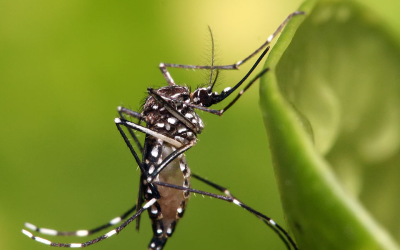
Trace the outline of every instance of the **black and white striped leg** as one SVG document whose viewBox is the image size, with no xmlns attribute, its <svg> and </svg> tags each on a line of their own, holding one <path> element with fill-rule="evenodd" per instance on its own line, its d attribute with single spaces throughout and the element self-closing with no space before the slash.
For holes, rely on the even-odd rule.
<svg viewBox="0 0 400 250">
<path fill-rule="evenodd" d="M 204 183 L 214 188 L 228 196 L 228 197 L 235 198 L 230 192 L 229 190 L 219 185 L 204 178 L 194 173 L 191 173 L 191 176 L 196 179 L 199 180 Z"/>
<path fill-rule="evenodd" d="M 116 118 L 115 121 L 117 128 L 124 140 L 126 144 L 130 150 L 132 155 L 134 156 L 135 160 L 139 167 L 142 173 L 146 173 L 146 171 L 144 168 L 144 166 L 129 140 L 125 133 L 121 127 L 121 124 L 124 125 L 123 121 L 124 122 L 128 122 L 124 120 L 119 119 L 121 118 Z M 137 124 L 133 123 L 131 124 L 135 124 L 135 125 Z M 137 126 L 139 126 L 138 124 Z"/>
<path fill-rule="evenodd" d="M 297 246 L 294 241 L 286 231 L 278 224 L 270 218 L 267 216 L 257 211 L 243 203 L 238 200 L 238 199 L 221 195 L 219 195 L 212 193 L 180 186 L 175 185 L 167 183 L 159 182 L 153 182 L 153 184 L 172 188 L 180 190 L 188 191 L 190 192 L 208 196 L 233 203 L 243 208 L 258 217 L 266 221 L 266 222 L 271 228 L 275 227 L 276 230 L 283 234 L 293 247 L 296 250 L 298 250 Z M 289 245 L 285 243 L 288 247 L 288 249 L 291 249 Z"/>
<path fill-rule="evenodd" d="M 167 67 L 171 67 L 166 65 L 170 65 L 168 64 L 160 63 L 159 66 L 160 69 L 169 86 L 171 86 L 175 85 L 175 83 L 168 70 L 167 71 Z"/>
<path fill-rule="evenodd" d="M 134 220 L 142 213 L 150 207 L 156 202 L 156 198 L 153 198 L 142 207 L 141 209 L 122 224 L 120 226 L 101 236 L 92 240 L 82 243 L 58 243 L 52 242 L 46 239 L 36 236 L 35 236 L 30 232 L 26 230 L 23 229 L 22 232 L 24 234 L 30 238 L 44 244 L 55 247 L 81 248 L 89 246 L 99 242 L 112 236 L 119 233 L 121 231 Z"/>
<path fill-rule="evenodd" d="M 139 124 L 143 119 L 142 115 L 139 113 L 123 107 L 121 106 L 120 105 L 117 109 L 121 119 L 125 119 L 124 116 L 124 114 L 128 115 L 129 117 L 133 117 L 139 119 Z M 127 128 L 129 132 L 129 133 L 134 140 L 141 153 L 143 153 L 143 148 L 138 139 L 131 128 Z"/>
<path fill-rule="evenodd" d="M 135 111 L 131 110 L 121 106 L 118 106 L 117 109 L 121 117 L 122 118 L 123 118 L 123 114 L 125 114 L 131 117 L 138 118 L 136 119 L 143 120 L 143 116 L 139 113 Z"/>
<path fill-rule="evenodd" d="M 261 46 L 248 56 L 244 59 L 233 64 L 229 65 L 207 65 L 203 66 L 199 65 L 188 65 L 176 64 L 162 63 L 160 64 L 160 68 L 163 73 L 164 76 L 170 84 L 171 81 L 174 85 L 173 81 L 168 72 L 167 67 L 173 68 L 196 69 L 214 69 L 231 70 L 235 70 L 239 69 L 239 66 L 243 64 L 247 61 L 253 57 L 270 44 L 273 39 L 278 35 L 289 20 L 293 17 L 297 15 L 301 15 L 305 14 L 305 13 L 301 11 L 298 11 L 291 13 L 280 25 L 273 34 L 269 36 L 267 40 Z M 169 74 L 169 78 L 168 77 Z"/>
<path fill-rule="evenodd" d="M 141 132 L 146 133 L 145 131 L 150 131 L 153 135 L 154 133 L 158 135 L 160 134 L 158 133 L 157 133 L 144 127 L 143 127 L 132 122 L 129 122 L 125 120 L 119 118 L 115 118 L 115 123 L 117 127 L 117 128 L 131 152 L 135 159 L 143 175 L 147 178 L 148 176 L 147 172 L 144 168 L 143 162 L 140 160 L 137 154 L 125 133 L 121 127 L 121 125 L 123 125 L 127 127 L 132 128 Z M 158 198 L 160 197 L 159 193 L 157 189 L 154 185 L 150 183 L 149 186 L 155 197 Z M 168 138 L 168 137 L 161 135 L 164 137 Z M 169 138 L 171 140 L 176 141 L 170 138 Z M 142 181 L 139 185 L 141 185 Z M 178 144 L 182 145 L 181 143 Z"/>
<path fill-rule="evenodd" d="M 120 105 L 117 109 L 121 119 L 125 119 L 124 114 L 130 117 L 133 117 L 139 119 L 139 123 L 141 122 L 140 121 L 144 120 L 141 114 L 135 111 L 126 108 L 121 106 Z M 143 196 L 143 184 L 142 177 L 140 177 L 137 201 L 136 202 L 136 210 L 139 210 L 142 205 L 144 201 Z M 133 131 L 130 127 L 127 127 L 129 133 L 135 142 L 141 153 L 143 156 L 144 149 L 140 143 L 137 137 Z M 140 224 L 141 215 L 139 215 L 136 220 L 136 230 L 139 230 Z M 126 138 L 125 133 L 123 136 L 124 140 Z M 131 149 L 130 145 L 127 146 Z M 121 133 L 120 129 L 119 130 Z"/>
<path fill-rule="evenodd" d="M 231 194 L 229 190 L 224 187 L 221 186 L 202 177 L 196 174 L 192 173 L 191 176 L 198 180 L 199 180 L 208 185 L 218 190 L 223 193 L 229 197 L 238 200 L 240 203 L 241 201 Z M 288 241 L 282 233 L 275 227 L 271 227 L 270 223 L 263 218 L 256 215 L 255 216 L 260 219 L 265 223 L 273 230 L 275 231 L 275 232 L 281 239 L 286 245 L 289 250 L 290 248 L 290 246 Z"/>
<path fill-rule="evenodd" d="M 90 235 L 98 232 L 117 224 L 126 218 L 133 212 L 136 210 L 136 203 L 135 206 L 134 206 L 120 216 L 113 219 L 109 221 L 109 222 L 95 228 L 88 230 L 66 231 L 58 231 L 53 229 L 43 228 L 38 227 L 30 223 L 25 223 L 25 227 L 33 231 L 39 232 L 39 233 L 47 235 L 58 236 L 77 236 L 82 237 Z"/>
</svg>

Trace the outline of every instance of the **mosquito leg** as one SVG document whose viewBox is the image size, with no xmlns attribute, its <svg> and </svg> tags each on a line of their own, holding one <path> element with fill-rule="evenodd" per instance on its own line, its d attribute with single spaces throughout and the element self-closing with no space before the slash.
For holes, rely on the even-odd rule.
<svg viewBox="0 0 400 250">
<path fill-rule="evenodd" d="M 124 119 L 123 113 L 131 117 L 134 117 L 139 119 L 139 124 L 143 119 L 143 118 L 141 114 L 126 108 L 119 106 L 117 109 L 121 119 Z M 143 153 L 143 148 L 139 141 L 137 137 L 134 133 L 132 129 L 128 127 L 129 128 L 127 128 L 131 136 L 134 140 L 141 153 Z"/>
<path fill-rule="evenodd" d="M 244 89 L 240 91 L 236 97 L 223 109 L 218 111 L 220 116 L 225 112 L 241 97 L 245 91 L 251 87 L 253 83 L 259 79 L 262 76 L 270 69 L 268 68 L 267 68 L 263 70 L 258 74 L 246 85 Z"/>
<path fill-rule="evenodd" d="M 124 140 L 126 144 L 130 150 L 136 161 L 142 173 L 146 173 L 146 171 L 143 164 L 139 158 L 139 157 L 133 147 L 125 133 L 121 127 L 121 124 L 116 122 L 118 121 L 117 120 L 121 121 L 121 119 L 117 118 L 115 119 L 117 128 Z"/>
<path fill-rule="evenodd" d="M 240 202 L 236 197 L 231 194 L 229 190 L 221 186 L 202 177 L 193 173 L 190 175 L 195 178 L 218 190 L 223 193 L 229 197 L 237 200 Z M 272 228 L 279 236 L 286 245 L 287 245 L 288 249 L 290 249 L 290 246 L 287 244 L 289 244 L 286 239 L 277 228 Z M 258 215 L 254 215 L 258 218 L 268 225 L 270 223 L 263 218 L 258 216 Z"/>
<path fill-rule="evenodd" d="M 125 114 L 131 117 L 132 117 L 136 118 L 140 120 L 144 120 L 144 118 L 141 114 L 137 112 L 126 108 L 121 106 L 118 106 L 117 109 L 122 119 L 123 117 L 122 113 L 123 114 Z"/>
<path fill-rule="evenodd" d="M 199 190 L 189 188 L 175 185 L 161 182 L 153 182 L 153 184 L 172 188 L 180 190 L 184 190 L 195 193 L 208 196 L 233 203 L 241 207 L 260 218 L 261 218 L 266 221 L 268 226 L 276 232 L 281 232 L 294 248 L 295 250 L 299 250 L 298 249 L 292 238 L 290 236 L 282 227 L 270 218 L 267 216 L 257 211 L 241 202 L 235 198 L 215 194 Z M 285 243 L 288 247 L 289 245 Z M 283 241 L 286 242 L 286 240 Z M 290 249 L 290 247 L 287 248 Z"/>
<path fill-rule="evenodd" d="M 296 11 L 296 12 L 291 13 L 280 25 L 273 34 L 269 36 L 267 40 L 261 46 L 248 56 L 242 60 L 233 64 L 229 65 L 213 66 L 207 65 L 209 66 L 193 65 L 172 64 L 162 63 L 163 67 L 179 68 L 190 69 L 215 69 L 230 70 L 234 70 L 239 68 L 239 66 L 243 64 L 262 50 L 268 45 L 271 43 L 271 42 L 278 34 L 283 28 L 289 20 L 293 17 L 297 15 L 302 15 L 306 13 L 300 11 Z M 169 83 L 168 78 L 164 75 L 164 76 Z"/>
<path fill-rule="evenodd" d="M 161 64 L 160 62 L 159 67 L 164 77 L 168 83 L 169 86 L 171 86 L 175 85 L 175 83 L 168 70 L 167 71 L 167 67 L 171 67 L 166 64 L 162 63 Z"/>
<path fill-rule="evenodd" d="M 165 158 L 159 165 L 155 167 L 155 171 L 153 173 L 150 169 L 149 172 L 150 175 L 147 178 L 147 182 L 151 183 L 156 176 L 171 162 L 186 151 L 195 145 L 196 141 L 192 141 L 188 144 L 184 145 L 176 150 Z"/>
<path fill-rule="evenodd" d="M 280 33 L 289 20 L 293 17 L 297 15 L 304 15 L 305 13 L 306 12 L 299 11 L 295 11 L 287 16 L 287 17 L 280 25 L 275 31 L 273 34 L 268 37 L 267 41 L 263 44 L 256 50 L 254 52 L 244 59 L 234 64 L 233 64 L 235 68 L 237 68 L 248 60 L 254 56 L 258 53 L 268 45 L 269 45 L 274 38 Z"/>
<path fill-rule="evenodd" d="M 178 142 L 181 145 L 174 152 L 169 155 L 157 166 L 153 169 L 149 169 L 147 177 L 147 182 L 151 183 L 156 176 L 171 162 L 176 158 L 182 154 L 196 144 L 196 141 L 192 141 L 187 144 L 182 145 L 181 143 L 175 140 L 153 131 L 136 124 L 117 118 L 116 117 L 115 121 L 120 132 L 131 151 L 138 163 L 141 169 L 142 173 L 147 173 L 141 163 L 138 157 L 131 144 L 122 130 L 119 124 L 124 125 L 153 136 L 169 143 L 172 144 L 170 141 Z M 160 99 L 167 104 L 161 97 Z M 157 93 L 153 96 L 159 96 Z M 170 108 L 175 110 L 172 107 Z M 189 124 L 193 125 L 192 123 Z"/>
<path fill-rule="evenodd" d="M 90 235 L 96 233 L 116 224 L 128 217 L 128 215 L 135 211 L 136 209 L 136 205 L 135 205 L 127 211 L 120 216 L 115 218 L 111 220 L 107 223 L 92 229 L 88 230 L 66 231 L 58 231 L 53 229 L 43 228 L 36 227 L 36 226 L 30 223 L 25 223 L 25 227 L 33 231 L 35 231 L 46 235 L 61 236 L 77 236 L 82 237 Z"/>
<path fill-rule="evenodd" d="M 125 133 L 121 127 L 121 125 L 124 125 L 130 128 L 132 128 L 144 133 L 148 133 L 145 131 L 149 131 L 153 134 L 161 135 L 162 136 L 169 139 L 169 140 L 174 141 L 176 140 L 174 140 L 165 136 L 150 130 L 134 123 L 126 121 L 127 120 L 122 120 L 119 118 L 115 118 L 115 122 L 118 129 L 126 144 L 130 150 L 136 161 L 143 175 L 147 176 L 148 177 L 147 171 L 144 167 L 143 162 L 141 162 L 137 154 Z M 157 189 L 153 184 L 149 183 L 149 186 L 154 195 L 157 199 L 161 197 L 160 196 L 159 193 Z M 179 145 L 183 145 L 181 144 L 179 143 Z"/>
<path fill-rule="evenodd" d="M 136 211 L 138 211 L 142 205 L 144 201 L 143 194 L 143 177 L 141 173 L 140 180 L 138 181 L 140 181 L 139 185 L 138 196 L 136 204 Z M 141 215 L 140 214 L 137 218 L 136 223 L 136 230 L 139 231 Z"/>
<path fill-rule="evenodd" d="M 229 190 L 221 186 L 206 179 L 194 173 L 191 173 L 191 176 L 198 180 L 199 180 L 223 193 L 229 197 L 234 198 L 235 198 L 229 191 Z"/>
<path fill-rule="evenodd" d="M 43 238 L 34 235 L 28 231 L 23 229 L 22 232 L 24 234 L 30 238 L 44 244 L 55 247 L 81 248 L 89 246 L 99 242 L 112 236 L 119 233 L 121 231 L 141 214 L 155 203 L 157 199 L 153 198 L 142 207 L 141 209 L 122 224 L 120 226 L 101 236 L 92 240 L 82 243 L 55 243 Z"/>
<path fill-rule="evenodd" d="M 127 121 L 123 119 L 117 118 L 115 118 L 115 122 L 119 128 L 118 124 L 119 125 L 123 125 L 126 127 L 128 127 L 143 133 L 150 135 L 154 137 L 162 140 L 172 145 L 173 146 L 178 148 L 182 146 L 183 144 L 180 142 L 176 140 L 159 133 L 153 131 L 149 129 L 132 122 Z M 131 143 L 128 140 L 129 144 Z"/>
</svg>

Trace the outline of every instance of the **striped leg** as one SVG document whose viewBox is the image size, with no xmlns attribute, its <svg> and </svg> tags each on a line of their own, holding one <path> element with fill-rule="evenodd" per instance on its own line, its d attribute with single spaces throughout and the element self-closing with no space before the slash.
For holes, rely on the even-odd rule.
<svg viewBox="0 0 400 250">
<path fill-rule="evenodd" d="M 231 194 L 229 190 L 219 185 L 193 173 L 192 172 L 191 176 L 216 189 L 223 193 L 229 197 L 237 200 L 240 202 L 236 197 Z M 290 248 L 289 243 L 283 234 L 275 227 L 271 226 L 270 222 L 262 217 L 261 217 L 256 214 L 254 214 L 256 217 L 260 219 L 270 227 L 281 239 L 286 245 L 289 250 Z"/>
<path fill-rule="evenodd" d="M 130 117 L 133 117 L 139 119 L 139 124 L 143 119 L 142 115 L 139 113 L 123 107 L 121 106 L 120 105 L 117 109 L 121 119 L 125 119 L 125 118 L 123 114 L 125 114 Z M 141 153 L 143 153 L 143 148 L 138 139 L 131 128 L 128 128 L 129 133 L 135 142 Z"/>
<path fill-rule="evenodd" d="M 101 236 L 92 240 L 82 243 L 55 243 L 43 238 L 36 236 L 35 236 L 30 232 L 26 230 L 23 229 L 22 232 L 23 233 L 30 238 L 44 244 L 55 247 L 59 247 L 78 248 L 86 247 L 90 245 L 92 245 L 110 237 L 120 232 L 121 231 L 129 224 L 134 220 L 142 213 L 150 207 L 156 202 L 156 201 L 155 197 L 148 202 L 138 211 L 121 225 L 120 226 Z"/>
<path fill-rule="evenodd" d="M 174 85 L 174 83 L 168 71 L 167 72 L 167 67 L 173 68 L 196 69 L 208 69 L 235 70 L 239 69 L 239 66 L 243 64 L 247 61 L 253 57 L 266 47 L 266 46 L 270 44 L 272 40 L 276 37 L 286 24 L 292 17 L 299 15 L 303 15 L 306 13 L 299 11 L 297 11 L 290 14 L 280 25 L 275 31 L 272 35 L 270 35 L 267 39 L 261 46 L 248 56 L 242 60 L 233 64 L 229 65 L 208 65 L 204 66 L 198 65 L 187 65 L 177 64 L 161 63 L 159 66 L 164 76 L 170 85 Z"/>
<path fill-rule="evenodd" d="M 109 221 L 109 222 L 95 228 L 88 230 L 66 231 L 58 231 L 53 229 L 43 228 L 38 227 L 30 223 L 25 223 L 25 227 L 33 231 L 39 232 L 39 233 L 47 235 L 58 236 L 77 236 L 82 237 L 90 235 L 96 233 L 116 224 L 117 224 L 126 218 L 133 212 L 136 210 L 136 204 L 135 206 L 131 208 L 120 216 L 113 219 Z"/>
<path fill-rule="evenodd" d="M 267 216 L 257 211 L 243 203 L 238 200 L 238 199 L 221 195 L 219 195 L 203 191 L 175 185 L 161 182 L 153 182 L 153 184 L 172 188 L 180 190 L 184 190 L 199 194 L 208 196 L 233 203 L 241 207 L 263 220 L 276 232 L 280 235 L 283 234 L 287 240 L 283 240 L 288 248 L 290 250 L 291 248 L 290 246 L 291 244 L 295 250 L 298 250 L 297 246 L 293 240 L 287 232 L 278 224 L 270 218 Z M 214 188 L 215 187 L 219 185 L 214 184 Z M 288 243 L 287 245 L 287 241 L 289 241 L 290 245 Z M 281 235 L 280 238 L 282 239 Z"/>
<path fill-rule="evenodd" d="M 139 119 L 139 125 L 142 120 L 144 120 L 142 115 L 139 113 L 121 106 L 118 106 L 117 110 L 121 119 L 125 120 L 124 114 L 128 116 L 129 117 L 133 117 Z M 143 183 L 141 175 L 140 177 L 139 184 L 138 195 L 136 203 L 136 210 L 139 210 L 142 205 L 144 201 L 143 196 Z M 130 135 L 135 142 L 141 154 L 143 155 L 144 149 L 140 142 L 139 141 L 132 128 L 128 127 L 127 128 L 128 130 Z M 139 232 L 141 215 L 139 215 L 136 220 L 136 230 Z M 126 135 L 122 135 L 125 140 Z M 130 145 L 127 146 L 131 149 Z M 120 128 L 118 128 L 120 132 Z"/>
</svg>

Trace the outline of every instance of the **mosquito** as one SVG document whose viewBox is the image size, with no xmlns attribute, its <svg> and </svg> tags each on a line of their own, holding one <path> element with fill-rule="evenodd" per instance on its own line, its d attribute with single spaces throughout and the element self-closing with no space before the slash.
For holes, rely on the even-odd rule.
<svg viewBox="0 0 400 250">
<path fill-rule="evenodd" d="M 196 193 L 226 201 L 243 208 L 253 214 L 265 223 L 277 234 L 288 249 L 298 249 L 294 241 L 284 229 L 270 218 L 248 206 L 235 197 L 225 188 L 201 177 L 191 172 L 184 153 L 197 144 L 197 137 L 204 128 L 203 122 L 195 110 L 199 110 L 220 116 L 230 108 L 255 81 L 268 71 L 268 68 L 263 70 L 253 78 L 237 96 L 221 110 L 211 109 L 211 106 L 221 102 L 236 91 L 247 79 L 252 73 L 269 50 L 268 46 L 291 18 L 304 12 L 296 11 L 288 16 L 272 35 L 256 50 L 246 58 L 234 64 L 220 66 L 214 65 L 214 40 L 210 29 L 212 44 L 212 63 L 208 66 L 186 65 L 160 63 L 159 67 L 168 85 L 157 89 L 147 88 L 148 95 L 143 106 L 143 110 L 138 112 L 122 107 L 118 107 L 119 117 L 115 119 L 115 124 L 139 167 L 141 171 L 138 197 L 135 205 L 123 214 L 100 226 L 90 230 L 81 230 L 69 232 L 37 227 L 29 223 L 24 224 L 30 230 L 49 235 L 70 236 L 87 236 L 123 222 L 120 226 L 97 238 L 83 243 L 56 243 L 34 235 L 23 228 L 22 232 L 31 239 L 50 246 L 57 247 L 81 248 L 92 245 L 117 234 L 136 219 L 136 229 L 139 229 L 141 215 L 146 209 L 152 222 L 153 236 L 147 249 L 161 250 L 174 232 L 178 221 L 183 216 L 191 193 Z M 199 87 L 193 92 L 186 86 L 176 84 L 166 68 L 203 69 L 211 70 L 208 87 Z M 245 76 L 233 88 L 227 87 L 220 93 L 212 91 L 218 76 L 219 70 L 234 70 L 263 50 L 263 52 Z M 192 177 L 202 182 L 225 194 L 219 195 L 191 188 L 190 181 Z M 143 158 L 140 158 L 123 128 L 128 131 Z M 140 143 L 134 131 L 140 132 L 145 134 L 144 146 Z M 129 121 L 126 117 L 138 119 L 138 123 Z M 141 122 L 147 123 L 142 127 Z"/>
</svg>

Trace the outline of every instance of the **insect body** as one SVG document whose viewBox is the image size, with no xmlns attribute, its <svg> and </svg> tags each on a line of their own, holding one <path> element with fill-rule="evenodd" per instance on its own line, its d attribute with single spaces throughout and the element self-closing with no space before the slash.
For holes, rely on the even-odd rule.
<svg viewBox="0 0 400 250">
<path fill-rule="evenodd" d="M 203 122 L 195 111 L 197 109 L 214 114 L 221 115 L 232 106 L 249 87 L 262 75 L 266 73 L 268 69 L 261 71 L 224 109 L 218 110 L 208 108 L 222 101 L 229 96 L 246 80 L 269 50 L 267 46 L 271 41 L 281 30 L 290 18 L 304 12 L 294 12 L 286 19 L 261 47 L 243 60 L 231 65 L 217 66 L 204 66 L 169 64 L 161 63 L 159 67 L 169 85 L 158 89 L 148 88 L 148 94 L 142 112 L 137 112 L 121 107 L 117 108 L 121 117 L 115 119 L 116 126 L 135 159 L 141 171 L 138 199 L 136 205 L 120 216 L 103 225 L 91 230 L 81 230 L 73 232 L 66 232 L 43 228 L 39 228 L 29 223 L 24 225 L 31 230 L 50 235 L 86 236 L 119 223 L 135 211 L 137 211 L 118 227 L 95 239 L 82 243 L 57 243 L 35 236 L 27 230 L 23 230 L 24 234 L 37 241 L 52 246 L 77 248 L 89 246 L 118 233 L 134 220 L 138 229 L 141 214 L 147 209 L 152 222 L 153 236 L 148 249 L 162 249 L 166 243 L 167 239 L 172 236 L 178 221 L 183 216 L 190 194 L 197 193 L 234 203 L 252 213 L 273 229 L 286 245 L 288 249 L 298 248 L 287 232 L 270 218 L 246 205 L 234 197 L 228 190 L 197 175 L 192 173 L 187 163 L 184 153 L 197 143 L 197 135 L 201 133 L 204 127 Z M 187 86 L 176 85 L 166 67 L 193 69 L 210 69 L 211 74 L 208 86 L 196 89 L 193 93 Z M 224 70 L 239 69 L 237 68 L 264 48 L 264 51 L 250 70 L 233 88 L 226 88 L 221 93 L 213 92 L 213 87 L 218 75 L 218 70 Z M 223 192 L 226 196 L 209 193 L 191 188 L 190 183 L 191 176 Z M 134 140 L 142 156 L 141 160 L 122 127 L 127 129 Z M 144 148 L 139 142 L 133 130 L 146 134 Z M 125 116 L 139 119 L 140 123 L 129 122 Z M 140 122 L 145 122 L 147 126 L 141 126 Z M 217 73 L 213 82 L 213 73 Z"/>
<path fill-rule="evenodd" d="M 154 194 L 150 185 L 151 181 L 149 177 L 156 172 L 162 162 L 169 156 L 178 150 L 177 148 L 161 139 L 150 135 L 146 136 L 144 152 L 144 166 L 147 176 L 143 174 L 141 178 L 141 186 L 143 182 L 144 197 L 147 202 L 156 197 L 157 200 L 149 210 L 149 215 L 152 222 L 154 236 L 148 248 L 154 249 L 161 248 L 172 234 L 175 228 L 178 219 L 182 217 L 190 194 L 189 190 L 181 190 L 160 186 L 156 186 L 158 194 Z M 202 121 L 193 108 L 189 107 L 186 103 L 190 102 L 190 92 L 187 87 L 179 86 L 169 86 L 158 89 L 157 92 L 160 96 L 170 96 L 183 102 L 181 103 L 175 103 L 172 101 L 167 101 L 168 105 L 177 111 L 184 117 L 194 125 L 191 129 L 183 123 L 168 111 L 164 104 L 160 103 L 152 96 L 148 97 L 144 106 L 142 114 L 147 125 L 147 128 L 155 132 L 172 138 L 183 145 L 194 145 L 197 139 L 195 131 L 201 131 L 204 126 Z M 187 164 L 184 154 L 180 154 L 166 166 L 162 171 L 158 170 L 158 174 L 154 176 L 154 181 L 167 183 L 188 188 L 190 187 L 190 170 Z"/>
</svg>

